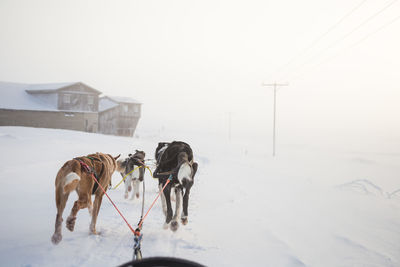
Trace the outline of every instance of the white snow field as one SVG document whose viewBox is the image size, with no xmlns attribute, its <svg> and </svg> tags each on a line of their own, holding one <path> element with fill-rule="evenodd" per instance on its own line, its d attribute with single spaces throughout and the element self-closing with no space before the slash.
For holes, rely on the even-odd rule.
<svg viewBox="0 0 400 267">
<path fill-rule="evenodd" d="M 74 157 L 96 152 L 127 155 L 136 149 L 145 150 L 147 158 L 153 158 L 158 141 L 186 140 L 192 147 L 200 167 L 191 194 L 188 225 L 180 227 L 176 233 L 163 229 L 163 217 L 159 201 L 155 206 L 144 223 L 142 249 L 143 256 L 170 256 L 188 259 L 209 266 L 400 266 L 400 191 L 400 154 L 396 149 L 372 152 L 319 149 L 300 146 L 281 146 L 277 157 L 273 158 L 261 147 L 221 141 L 211 135 L 188 133 L 173 137 L 163 138 L 143 134 L 138 138 L 128 138 L 61 130 L 18 127 L 0 127 L 0 215 L 0 266 L 116 266 L 132 259 L 133 235 L 106 198 L 104 197 L 97 224 L 100 235 L 89 235 L 89 215 L 87 210 L 81 210 L 78 214 L 75 231 L 70 233 L 65 227 L 65 222 L 77 194 L 72 193 L 64 213 L 63 239 L 59 245 L 53 245 L 50 240 L 53 233 L 56 213 L 54 194 L 54 180 L 57 172 L 64 162 Z M 138 223 L 141 207 L 140 200 L 124 200 L 122 185 L 118 189 L 107 191 L 133 226 Z M 157 193 L 157 183 L 146 171 L 146 210 Z M 114 186 L 122 177 L 116 172 L 113 177 Z"/>
</svg>

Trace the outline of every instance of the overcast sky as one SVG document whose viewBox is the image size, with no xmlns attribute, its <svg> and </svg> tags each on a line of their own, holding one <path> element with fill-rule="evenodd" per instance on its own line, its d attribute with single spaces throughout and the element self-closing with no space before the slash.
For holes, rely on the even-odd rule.
<svg viewBox="0 0 400 267">
<path fill-rule="evenodd" d="M 229 112 L 233 135 L 264 136 L 269 139 L 271 134 L 273 90 L 260 84 L 275 82 L 289 83 L 289 86 L 279 89 L 277 101 L 278 126 L 281 142 L 295 142 L 296 138 L 324 136 L 329 140 L 338 136 L 370 136 L 376 140 L 384 137 L 399 141 L 400 109 L 400 2 L 395 0 L 305 0 L 301 1 L 277 0 L 273 1 L 229 0 L 196 1 L 184 0 L 173 1 L 99 0 L 88 1 L 76 0 L 61 1 L 53 0 L 0 0 L 0 81 L 35 83 L 81 81 L 107 94 L 133 97 L 143 103 L 143 115 L 138 129 L 179 129 L 186 127 L 212 133 L 227 134 Z"/>
</svg>

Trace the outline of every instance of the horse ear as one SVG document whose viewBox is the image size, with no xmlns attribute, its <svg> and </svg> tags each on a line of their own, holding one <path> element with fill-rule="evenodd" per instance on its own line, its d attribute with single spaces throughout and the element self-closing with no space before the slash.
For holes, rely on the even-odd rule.
<svg viewBox="0 0 400 267">
<path fill-rule="evenodd" d="M 132 155 L 133 154 L 128 154 L 128 157 L 131 157 Z"/>
<path fill-rule="evenodd" d="M 122 155 L 120 153 L 118 156 L 114 157 L 115 161 L 116 160 Z"/>
</svg>

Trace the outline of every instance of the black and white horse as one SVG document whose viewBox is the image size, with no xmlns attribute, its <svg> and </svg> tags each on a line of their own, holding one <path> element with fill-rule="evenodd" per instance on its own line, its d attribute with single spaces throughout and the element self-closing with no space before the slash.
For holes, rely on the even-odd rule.
<svg viewBox="0 0 400 267">
<path fill-rule="evenodd" d="M 157 167 L 154 173 L 154 177 L 159 179 L 159 185 L 160 191 L 164 186 L 170 177 L 172 178 L 171 182 L 165 187 L 164 192 L 161 197 L 163 211 L 166 218 L 164 228 L 170 227 L 171 231 L 175 231 L 179 228 L 178 218 L 180 217 L 182 224 L 186 225 L 188 221 L 188 206 L 190 190 L 194 182 L 194 177 L 197 171 L 198 163 L 193 161 L 193 153 L 191 147 L 186 143 L 178 141 L 175 141 L 171 143 L 159 143 L 155 153 L 155 157 L 157 161 Z M 175 213 L 173 213 L 171 202 L 171 193 L 175 193 L 176 200 Z"/>
<path fill-rule="evenodd" d="M 140 182 L 142 182 L 144 178 L 144 174 L 145 170 L 144 164 L 145 152 L 137 150 L 134 154 L 129 154 L 129 157 L 124 160 L 125 173 L 121 173 L 122 177 L 127 177 L 124 181 L 125 185 L 125 189 L 124 196 L 126 200 L 129 196 L 129 192 L 134 189 L 130 199 L 139 198 L 139 188 Z"/>
</svg>

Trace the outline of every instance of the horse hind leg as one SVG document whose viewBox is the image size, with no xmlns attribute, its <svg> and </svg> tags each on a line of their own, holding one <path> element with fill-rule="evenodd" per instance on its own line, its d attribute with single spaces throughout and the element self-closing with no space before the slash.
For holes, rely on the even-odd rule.
<svg viewBox="0 0 400 267">
<path fill-rule="evenodd" d="M 175 209 L 175 213 L 173 217 L 170 225 L 170 229 L 175 232 L 179 228 L 178 217 L 180 217 L 181 213 L 182 205 L 182 190 L 179 188 L 175 188 L 176 204 Z"/>
<path fill-rule="evenodd" d="M 90 232 L 93 234 L 98 234 L 96 230 L 96 224 L 98 215 L 102 201 L 103 194 L 101 193 L 97 194 L 96 194 L 93 206 L 92 219 L 90 225 Z"/>
<path fill-rule="evenodd" d="M 132 199 L 134 199 L 134 197 L 138 198 L 140 197 L 139 190 L 139 186 L 140 182 L 139 179 L 134 179 L 133 182 L 133 190 Z"/>
<path fill-rule="evenodd" d="M 63 223 L 62 215 L 66 205 L 69 195 L 69 193 L 64 193 L 62 188 L 57 188 L 56 191 L 56 199 L 57 213 L 55 223 L 55 231 L 51 239 L 52 243 L 56 245 L 57 244 L 62 240 L 62 221 Z"/>
<path fill-rule="evenodd" d="M 164 193 L 161 193 L 161 200 L 163 213 L 166 218 L 167 215 L 167 208 L 166 201 Z M 161 192 L 163 187 L 162 184 L 159 184 L 159 192 Z"/>
<path fill-rule="evenodd" d="M 166 218 L 165 222 L 164 227 L 166 230 L 172 219 L 173 215 L 173 211 L 172 209 L 170 196 L 171 194 L 171 186 L 169 185 L 167 185 L 164 190 L 164 194 L 166 202 Z"/>
<path fill-rule="evenodd" d="M 76 201 L 75 202 L 70 214 L 67 219 L 66 225 L 67 229 L 71 231 L 71 232 L 74 231 L 74 228 L 77 216 L 76 218 L 76 216 L 79 210 L 85 208 L 89 207 L 89 213 L 91 209 L 89 201 L 86 195 L 85 193 L 85 195 L 78 197 L 80 198 Z"/>
<path fill-rule="evenodd" d="M 125 189 L 124 198 L 127 199 L 128 199 L 129 195 L 129 193 L 132 189 L 132 179 L 131 175 L 128 175 L 127 179 L 123 182 L 125 182 Z"/>
<path fill-rule="evenodd" d="M 89 193 L 88 198 L 88 209 L 89 215 L 92 215 L 93 211 L 93 204 L 91 199 L 91 195 Z"/>
</svg>

